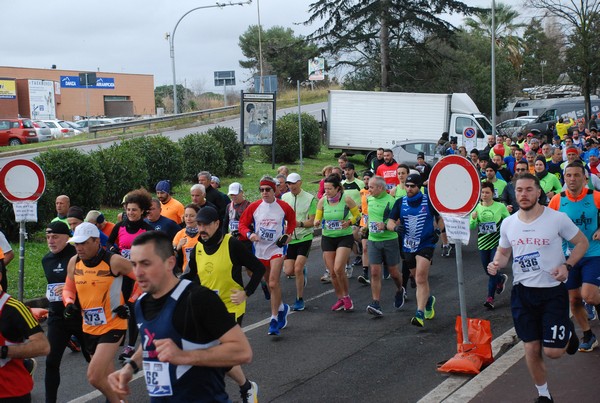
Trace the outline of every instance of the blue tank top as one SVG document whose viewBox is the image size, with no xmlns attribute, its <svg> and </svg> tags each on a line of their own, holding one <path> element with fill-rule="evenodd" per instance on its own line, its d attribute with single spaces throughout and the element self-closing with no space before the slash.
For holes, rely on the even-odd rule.
<svg viewBox="0 0 600 403">
<path fill-rule="evenodd" d="M 592 240 L 592 236 L 598 228 L 598 215 L 599 213 L 594 201 L 594 191 L 591 189 L 587 189 L 587 193 L 584 198 L 576 202 L 570 200 L 567 196 L 565 192 L 561 192 L 560 206 L 559 211 L 566 213 L 573 222 L 583 233 L 589 241 L 589 248 L 583 257 L 589 257 L 600 256 L 600 241 L 596 241 Z M 570 250 L 575 246 L 567 241 L 563 241 L 563 251 L 566 256 L 570 254 Z"/>
<path fill-rule="evenodd" d="M 158 360 L 153 340 L 171 338 L 182 350 L 206 349 L 219 344 L 218 340 L 202 345 L 185 340 L 176 330 L 172 323 L 173 317 L 178 300 L 185 289 L 192 283 L 188 280 L 182 280 L 168 297 L 159 314 L 151 320 L 145 319 L 141 307 L 141 302 L 147 295 L 143 294 L 135 304 L 135 310 L 141 337 L 143 352 L 143 364 L 141 369 L 144 373 L 147 389 L 151 402 L 230 402 L 226 392 L 223 376 L 215 376 L 215 371 L 220 369 L 194 366 L 172 365 Z"/>
<path fill-rule="evenodd" d="M 434 215 L 431 207 L 429 203 L 429 197 L 425 194 L 421 193 L 421 198 L 420 203 L 416 195 L 411 203 L 409 203 L 409 197 L 405 196 L 401 200 L 400 216 L 405 229 L 403 239 L 403 251 L 413 253 L 428 247 L 435 247 L 434 230 Z"/>
</svg>

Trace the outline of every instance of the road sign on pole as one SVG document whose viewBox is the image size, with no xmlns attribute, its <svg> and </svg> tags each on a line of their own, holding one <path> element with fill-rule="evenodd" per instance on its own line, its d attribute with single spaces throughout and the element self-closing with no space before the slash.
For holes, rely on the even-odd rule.
<svg viewBox="0 0 600 403">
<path fill-rule="evenodd" d="M 433 167 L 429 179 L 429 195 L 433 206 L 449 224 L 448 229 L 453 228 L 456 234 L 465 233 L 464 222 L 468 222 L 468 215 L 476 206 L 480 198 L 481 182 L 478 171 L 472 163 L 462 156 L 451 155 L 440 159 Z M 468 325 L 464 287 L 464 278 L 462 258 L 462 242 L 460 235 L 455 243 L 456 249 L 457 277 L 462 325 L 463 343 L 468 345 Z"/>
<path fill-rule="evenodd" d="M 0 192 L 8 201 L 12 203 L 15 214 L 15 219 L 20 223 L 19 282 L 19 290 L 18 297 L 21 302 L 23 300 L 24 280 L 25 244 L 26 227 L 25 226 L 26 221 L 37 221 L 37 201 L 42 195 L 45 189 L 46 182 L 44 173 L 40 167 L 31 160 L 18 159 L 9 162 L 0 169 Z"/>
</svg>

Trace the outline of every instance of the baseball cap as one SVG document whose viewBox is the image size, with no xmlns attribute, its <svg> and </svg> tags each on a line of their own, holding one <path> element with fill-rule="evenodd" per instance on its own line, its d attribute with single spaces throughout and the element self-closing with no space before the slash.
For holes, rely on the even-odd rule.
<svg viewBox="0 0 600 403">
<path fill-rule="evenodd" d="M 48 225 L 46 230 L 46 234 L 61 234 L 71 236 L 71 232 L 69 228 L 64 222 L 60 221 L 55 221 L 53 222 L 52 222 Z"/>
<path fill-rule="evenodd" d="M 201 208 L 196 217 L 196 221 L 199 223 L 205 224 L 209 224 L 214 222 L 220 219 L 218 213 L 213 207 L 209 206 L 204 206 L 206 207 Z"/>
<path fill-rule="evenodd" d="M 534 134 L 530 132 L 530 133 L 527 134 L 527 137 L 534 137 Z"/>
<path fill-rule="evenodd" d="M 488 169 L 492 169 L 496 172 L 498 171 L 498 167 L 495 163 L 491 162 L 489 162 L 486 167 L 486 171 Z"/>
<path fill-rule="evenodd" d="M 243 188 L 241 184 L 237 182 L 234 182 L 229 185 L 228 192 L 229 195 L 236 195 L 243 191 Z"/>
<path fill-rule="evenodd" d="M 99 238 L 100 234 L 99 229 L 93 224 L 85 222 L 76 227 L 74 231 L 73 237 L 68 240 L 69 243 L 82 243 L 86 241 L 90 238 Z"/>
<path fill-rule="evenodd" d="M 288 175 L 286 179 L 286 183 L 297 183 L 297 182 L 302 180 L 301 176 L 297 173 L 292 173 Z M 353 165 L 352 168 L 353 170 Z M 348 168 L 348 165 L 347 166 Z"/>
<path fill-rule="evenodd" d="M 415 185 L 420 188 L 422 185 L 422 179 L 420 174 L 411 174 L 407 176 L 405 183 L 411 183 Z"/>
<path fill-rule="evenodd" d="M 423 152 L 419 152 L 417 155 L 417 159 L 421 158 L 424 159 L 425 157 L 424 153 Z"/>
<path fill-rule="evenodd" d="M 82 208 L 77 206 L 72 206 L 68 209 L 67 216 L 69 218 L 76 218 L 80 220 L 80 221 L 84 221 L 84 212 Z"/>
<path fill-rule="evenodd" d="M 166 180 L 162 180 L 157 183 L 156 188 L 155 190 L 158 192 L 165 192 L 170 194 L 171 192 L 171 186 L 170 181 Z"/>
<path fill-rule="evenodd" d="M 353 163 L 349 162 L 347 163 L 346 164 L 346 169 L 350 169 L 355 170 L 355 167 Z"/>
</svg>

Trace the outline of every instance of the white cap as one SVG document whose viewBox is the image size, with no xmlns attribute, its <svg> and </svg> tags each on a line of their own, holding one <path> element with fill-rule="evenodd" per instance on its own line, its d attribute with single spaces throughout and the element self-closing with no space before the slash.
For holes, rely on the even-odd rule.
<svg viewBox="0 0 600 403">
<path fill-rule="evenodd" d="M 229 185 L 228 192 L 229 195 L 236 195 L 243 191 L 243 188 L 241 184 L 237 182 L 234 182 Z"/>
<path fill-rule="evenodd" d="M 69 243 L 82 243 L 86 241 L 91 237 L 95 238 L 99 238 L 100 234 L 99 230 L 95 225 L 88 222 L 84 222 L 77 226 L 74 232 L 73 237 L 68 240 Z"/>
<path fill-rule="evenodd" d="M 286 183 L 297 183 L 297 182 L 302 180 L 301 176 L 297 173 L 292 173 L 288 175 L 286 179 Z"/>
</svg>

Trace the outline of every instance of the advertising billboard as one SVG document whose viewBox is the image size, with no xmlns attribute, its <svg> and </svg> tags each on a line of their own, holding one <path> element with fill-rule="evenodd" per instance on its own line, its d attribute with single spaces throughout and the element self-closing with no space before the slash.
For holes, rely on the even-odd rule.
<svg viewBox="0 0 600 403">
<path fill-rule="evenodd" d="M 15 99 L 16 97 L 16 89 L 15 80 L 9 79 L 11 80 L 1 79 L 0 80 L 0 99 Z"/>
<path fill-rule="evenodd" d="M 275 125 L 275 95 L 272 93 L 243 93 L 241 108 L 242 141 L 245 146 L 252 145 L 273 145 L 273 136 Z"/>
<path fill-rule="evenodd" d="M 31 119 L 56 119 L 56 109 L 54 89 L 54 82 L 49 80 L 28 80 L 29 93 L 30 113 Z"/>
<path fill-rule="evenodd" d="M 60 84 L 61 88 L 86 88 L 84 84 L 81 83 L 79 76 L 60 76 Z M 94 89 L 115 89 L 115 83 L 114 78 L 104 77 L 96 77 L 96 85 L 90 85 L 87 88 Z"/>
</svg>

